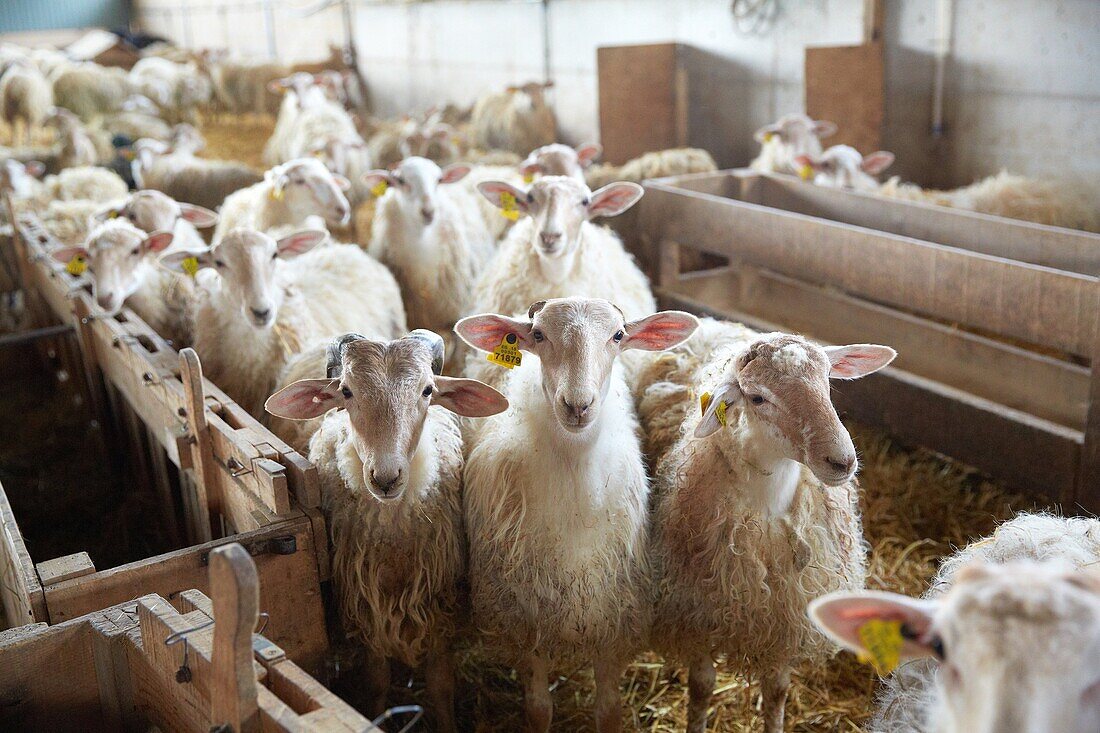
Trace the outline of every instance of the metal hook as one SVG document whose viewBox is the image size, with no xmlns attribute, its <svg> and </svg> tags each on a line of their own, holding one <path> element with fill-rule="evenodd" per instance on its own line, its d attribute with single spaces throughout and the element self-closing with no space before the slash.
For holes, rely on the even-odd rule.
<svg viewBox="0 0 1100 733">
<path fill-rule="evenodd" d="M 231 477 L 236 478 L 252 472 L 252 468 L 247 468 L 234 457 L 230 457 L 226 463 L 226 467 L 230 470 Z"/>
<path fill-rule="evenodd" d="M 422 706 L 418 705 L 404 705 L 389 708 L 380 716 L 371 722 L 376 727 L 380 727 L 382 723 L 389 721 L 400 715 L 413 715 L 412 719 L 401 728 L 397 733 L 406 733 L 412 729 L 420 720 L 424 715 L 424 710 Z"/>
</svg>

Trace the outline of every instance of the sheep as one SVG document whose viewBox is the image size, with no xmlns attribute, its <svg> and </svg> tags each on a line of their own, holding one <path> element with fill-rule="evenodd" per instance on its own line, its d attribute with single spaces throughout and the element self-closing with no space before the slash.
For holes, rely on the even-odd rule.
<svg viewBox="0 0 1100 733">
<path fill-rule="evenodd" d="M 134 180 L 138 187 L 161 191 L 176 200 L 211 209 L 221 206 L 231 198 L 233 194 L 249 189 L 262 181 L 262 176 L 245 164 L 233 161 L 198 158 L 192 152 L 193 141 L 171 149 L 155 141 L 139 140 L 135 145 L 136 156 L 132 164 Z M 173 137 L 178 138 L 181 131 L 177 129 Z"/>
<path fill-rule="evenodd" d="M 401 288 L 410 326 L 449 333 L 458 318 L 468 313 L 477 279 L 495 251 L 493 236 L 485 225 L 470 194 L 455 184 L 470 172 L 470 166 L 456 164 L 442 170 L 432 161 L 417 156 L 405 160 L 393 171 L 375 170 L 366 176 L 365 184 L 372 189 L 382 184 L 387 189 L 377 205 L 369 253 L 390 268 Z"/>
<path fill-rule="evenodd" d="M 95 165 L 100 158 L 98 147 L 92 137 L 77 116 L 67 109 L 58 107 L 53 109 L 47 121 L 56 128 L 60 145 L 60 152 L 58 162 L 59 168 L 65 168 Z"/>
<path fill-rule="evenodd" d="M 91 122 L 101 116 L 120 111 L 126 99 L 138 91 L 126 73 L 121 69 L 113 67 L 104 67 L 91 62 L 85 62 L 65 68 L 55 79 L 53 86 L 56 106 L 67 108 L 86 122 Z"/>
<path fill-rule="evenodd" d="M 278 95 L 269 90 L 268 85 L 270 81 L 288 76 L 292 71 L 290 67 L 281 63 L 256 60 L 229 60 L 214 52 L 206 51 L 197 58 L 199 69 L 208 75 L 212 82 L 215 99 L 227 110 L 238 113 L 251 112 L 258 114 L 276 114 L 281 101 Z"/>
<path fill-rule="evenodd" d="M 50 253 L 55 260 L 72 266 L 74 259 L 81 268 L 86 267 L 91 276 L 94 297 L 99 307 L 109 316 L 117 315 L 125 303 L 154 330 L 167 340 L 179 346 L 187 344 L 190 328 L 187 319 L 193 289 L 183 277 L 156 268 L 156 255 L 171 246 L 173 237 L 171 231 L 159 231 L 148 235 L 126 219 L 117 218 L 94 225 L 85 244 L 60 248 Z"/>
<path fill-rule="evenodd" d="M 196 121 L 196 107 L 209 102 L 213 92 L 211 80 L 199 70 L 195 63 L 176 63 L 167 59 L 153 56 L 140 59 L 130 70 L 130 78 L 141 93 L 157 103 L 170 121 Z"/>
<path fill-rule="evenodd" d="M 536 174 L 572 177 L 585 184 L 585 168 L 591 165 L 602 152 L 602 146 L 594 143 L 587 143 L 574 148 L 558 143 L 553 143 L 531 151 L 519 167 L 525 181 L 529 183 L 533 181 Z"/>
<path fill-rule="evenodd" d="M 537 180 L 527 192 L 503 182 L 486 182 L 479 185 L 479 190 L 506 213 L 527 215 L 515 224 L 484 271 L 475 289 L 475 310 L 514 314 L 523 312 L 525 304 L 553 297 L 604 297 L 622 308 L 627 318 L 634 320 L 656 312 L 656 304 L 647 279 L 614 233 L 589 221 L 595 216 L 615 216 L 633 205 L 642 195 L 641 187 L 633 183 L 616 183 L 592 192 L 572 178 L 549 176 Z M 500 372 L 471 354 L 467 360 L 467 375 L 493 384 Z"/>
<path fill-rule="evenodd" d="M 437 334 L 419 330 L 395 341 L 376 341 L 351 333 L 329 344 L 328 370 L 321 377 L 294 382 L 271 397 L 265 407 L 271 414 L 298 420 L 313 420 L 329 412 L 310 445 L 309 458 L 319 469 L 326 517 L 333 545 L 333 581 L 344 631 L 366 650 L 369 698 L 375 715 L 385 710 L 390 657 L 410 667 L 424 666 L 436 730 L 455 731 L 452 650 L 463 612 L 466 565 L 466 543 L 462 507 L 463 446 L 456 415 L 480 419 L 506 410 L 509 402 L 495 390 L 476 381 L 442 376 L 443 342 Z"/>
<path fill-rule="evenodd" d="M 629 161 L 620 167 L 603 164 L 590 166 L 583 175 L 589 187 L 596 188 L 617 180 L 622 180 L 640 183 L 648 179 L 715 171 L 717 166 L 711 155 L 707 151 L 696 148 L 677 148 L 660 151 L 649 152 Z"/>
<path fill-rule="evenodd" d="M 868 620 L 902 622 L 901 666 L 888 678 L 869 729 L 883 733 L 938 733 L 1040 731 L 1094 732 L 1100 717 L 1098 650 L 1100 646 L 1100 578 L 1094 568 L 1100 560 L 1100 523 L 1095 519 L 1022 514 L 1000 526 L 992 536 L 969 545 L 946 560 L 922 600 L 886 592 L 835 593 L 813 601 L 808 612 L 813 621 L 841 647 L 862 652 L 859 627 Z"/>
<path fill-rule="evenodd" d="M 97 219 L 101 221 L 119 217 L 127 219 L 137 227 L 150 235 L 158 231 L 170 231 L 174 234 L 173 242 L 174 246 L 190 249 L 204 248 L 205 242 L 196 229 L 214 226 L 217 221 L 217 214 L 209 209 L 174 200 L 161 192 L 153 190 L 133 192 L 124 200 L 99 212 Z"/>
<path fill-rule="evenodd" d="M 806 115 L 797 113 L 783 115 L 777 122 L 760 128 L 754 134 L 754 139 L 762 146 L 760 154 L 750 163 L 750 168 L 764 172 L 791 174 L 797 173 L 796 157 L 800 155 L 821 156 L 822 150 L 820 140 L 836 133 L 837 125 L 828 121 L 815 121 Z"/>
<path fill-rule="evenodd" d="M 367 146 L 369 155 L 374 165 L 386 167 L 396 164 L 405 157 L 408 150 L 406 146 L 406 140 L 418 130 L 419 123 L 411 117 L 406 116 L 395 120 L 386 121 L 375 123 L 367 138 Z"/>
<path fill-rule="evenodd" d="M 14 159 L 4 159 L 0 165 L 0 190 L 4 191 L 17 198 L 28 198 L 33 196 L 41 190 L 42 185 L 39 179 L 45 171 L 45 165 L 38 161 L 29 161 L 25 163 Z M 2 215 L 8 216 L 5 210 Z"/>
<path fill-rule="evenodd" d="M 266 164 L 273 166 L 302 155 L 306 151 L 293 152 L 290 147 L 290 137 L 296 133 L 298 119 L 304 110 L 321 108 L 330 103 L 326 98 L 324 91 L 312 75 L 300 71 L 287 77 L 271 81 L 267 87 L 272 91 L 283 95 L 275 127 L 264 148 L 263 159 Z M 358 134 L 350 117 L 341 108 L 337 107 L 341 114 L 336 124 L 340 125 L 340 132 L 356 136 Z M 347 124 L 343 125 L 345 118 Z"/>
<path fill-rule="evenodd" d="M 794 159 L 800 177 L 804 180 L 812 179 L 814 184 L 860 191 L 873 192 L 879 189 L 879 182 L 874 178 L 893 163 L 895 158 L 893 154 L 886 151 L 878 151 L 864 156 L 852 147 L 845 145 L 834 145 L 818 156 L 803 154 L 799 155 Z"/>
<path fill-rule="evenodd" d="M 470 126 L 473 144 L 485 149 L 501 149 L 524 155 L 535 148 L 552 143 L 557 139 L 557 128 L 554 116 L 545 99 L 545 90 L 553 86 L 553 81 L 542 83 L 532 82 L 519 86 L 508 86 L 505 91 L 490 93 L 478 99 L 473 108 Z"/>
<path fill-rule="evenodd" d="M 740 325 L 705 318 L 694 340 L 640 367 L 635 390 L 657 497 L 650 548 L 655 602 L 651 643 L 664 656 L 686 663 L 689 673 L 688 733 L 703 733 L 715 678 L 714 659 L 724 653 L 731 668 L 760 679 L 762 690 L 762 713 L 765 733 L 781 733 L 791 667 L 798 661 L 823 657 L 827 645 L 805 617 L 804 608 L 814 597 L 830 590 L 862 588 L 866 571 L 866 549 L 861 530 L 856 483 L 857 456 L 852 441 L 829 400 L 829 378 L 854 379 L 877 370 L 895 358 L 892 348 L 870 345 L 819 348 L 798 335 L 756 333 Z"/>
<path fill-rule="evenodd" d="M 104 167 L 82 166 L 62 170 L 58 174 L 47 177 L 43 182 L 43 187 L 37 197 L 40 204 L 44 206 L 54 200 L 69 201 L 86 201 L 98 203 L 112 202 L 127 195 L 128 187 L 123 179 L 116 173 Z"/>
<path fill-rule="evenodd" d="M 123 135 L 133 142 L 145 138 L 166 142 L 171 140 L 173 133 L 173 127 L 154 112 L 150 112 L 145 104 L 148 100 L 139 95 L 131 95 L 123 104 L 120 111 L 106 115 L 98 121 L 98 126 L 111 135 Z"/>
<path fill-rule="evenodd" d="M 201 275 L 193 305 L 194 347 L 203 360 L 205 373 L 228 395 L 257 418 L 263 417 L 263 402 L 274 390 L 279 375 L 288 359 L 316 339 L 327 338 L 349 331 L 375 332 L 386 338 L 396 338 L 407 331 L 398 286 L 386 268 L 354 245 L 316 246 L 328 238 L 324 231 L 301 231 L 277 240 L 259 231 L 240 228 L 228 231 L 211 249 L 174 251 L 162 256 L 161 265 L 173 271 Z"/>
<path fill-rule="evenodd" d="M 27 146 L 31 144 L 34 133 L 41 127 L 49 112 L 53 99 L 52 87 L 41 72 L 29 60 L 20 60 L 10 65 L 0 78 L 0 115 L 12 131 L 13 146 Z"/>
<path fill-rule="evenodd" d="M 643 646 L 650 614 L 646 553 L 649 491 L 632 400 L 615 358 L 628 350 L 662 351 L 683 341 L 697 328 L 696 318 L 686 313 L 662 312 L 629 322 L 618 307 L 603 299 L 563 298 L 533 304 L 524 320 L 489 314 L 461 319 L 454 330 L 473 348 L 491 352 L 509 343 L 535 364 L 509 370 L 503 390 L 511 404 L 508 412 L 485 420 L 469 446 L 464 499 L 470 559 L 471 620 L 488 655 L 517 667 L 524 688 L 527 731 L 548 731 L 553 711 L 546 677 L 552 668 L 592 661 L 596 679 L 595 728 L 602 733 L 620 730 L 619 680 L 626 664 Z"/>
<path fill-rule="evenodd" d="M 350 220 L 351 207 L 344 193 L 351 185 L 345 178 L 332 174 L 317 158 L 303 158 L 286 162 L 267 171 L 262 181 L 238 191 L 227 197 L 220 210 L 220 219 L 214 233 L 214 242 L 219 241 L 224 234 L 234 228 L 249 227 L 264 231 L 272 227 L 283 225 L 300 226 L 311 215 L 319 215 L 331 226 L 346 226 Z"/>
</svg>

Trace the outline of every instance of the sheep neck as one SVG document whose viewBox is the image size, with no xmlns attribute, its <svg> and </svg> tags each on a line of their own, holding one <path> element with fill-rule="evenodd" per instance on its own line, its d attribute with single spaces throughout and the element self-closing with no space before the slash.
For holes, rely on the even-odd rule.
<svg viewBox="0 0 1100 733">
<path fill-rule="evenodd" d="M 544 256 L 540 253 L 534 240 L 538 235 L 537 227 L 532 229 L 532 240 L 531 245 L 537 256 L 540 271 L 545 279 L 554 284 L 561 284 L 571 276 L 576 268 L 577 262 L 582 258 L 585 245 L 587 229 L 591 226 L 588 222 L 584 222 L 579 232 L 577 245 L 573 250 L 558 257 L 550 258 Z"/>
</svg>

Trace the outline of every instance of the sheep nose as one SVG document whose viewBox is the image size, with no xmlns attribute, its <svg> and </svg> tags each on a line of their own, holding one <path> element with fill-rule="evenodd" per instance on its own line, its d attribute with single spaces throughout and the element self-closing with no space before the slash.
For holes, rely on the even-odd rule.
<svg viewBox="0 0 1100 733">
<path fill-rule="evenodd" d="M 104 310 L 111 311 L 115 309 L 116 305 L 116 299 L 113 293 L 98 296 L 96 300 L 99 306 Z"/>
<path fill-rule="evenodd" d="M 585 417 L 594 400 L 593 398 L 581 398 L 572 402 L 563 398 L 563 405 L 570 414 L 572 416 L 579 421 Z"/>
<path fill-rule="evenodd" d="M 425 222 L 430 224 L 434 218 L 434 209 L 426 207 L 421 207 L 421 214 Z"/>
<path fill-rule="evenodd" d="M 549 232 L 543 231 L 539 235 L 545 249 L 551 249 L 558 243 L 561 238 L 561 234 L 556 232 Z"/>
<path fill-rule="evenodd" d="M 393 475 L 387 475 L 379 476 L 373 468 L 370 472 L 371 483 L 382 495 L 388 495 L 395 487 L 401 478 L 402 470 L 400 469 Z"/>
<path fill-rule="evenodd" d="M 848 456 L 835 457 L 826 458 L 826 463 L 832 468 L 839 473 L 851 474 L 854 471 L 856 463 L 856 458 L 853 454 Z"/>
<path fill-rule="evenodd" d="M 270 308 L 259 309 L 255 308 L 251 308 L 251 311 L 256 318 L 260 320 L 264 320 L 269 316 L 270 312 Z"/>
</svg>

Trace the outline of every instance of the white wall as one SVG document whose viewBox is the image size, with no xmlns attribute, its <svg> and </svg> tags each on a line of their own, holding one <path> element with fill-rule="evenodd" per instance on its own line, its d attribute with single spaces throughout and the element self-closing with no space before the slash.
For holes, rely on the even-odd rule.
<svg viewBox="0 0 1100 733">
<path fill-rule="evenodd" d="M 1026 173 L 1100 181 L 1100 0 L 955 0 L 955 40 L 948 73 L 947 134 L 938 142 L 930 135 L 932 68 L 937 4 L 934 0 L 887 0 L 887 103 L 884 145 L 900 156 L 894 172 L 923 182 L 944 185 L 966 182 L 1004 167 Z M 550 71 L 557 84 L 553 97 L 565 138 L 573 142 L 598 138 L 596 47 L 675 40 L 692 45 L 713 59 L 714 95 L 699 87 L 693 94 L 694 117 L 712 121 L 697 137 L 725 136 L 737 142 L 724 153 L 724 164 L 744 164 L 754 151 L 750 131 L 783 113 L 801 108 L 805 45 L 849 45 L 860 42 L 863 0 L 777 0 L 781 12 L 772 28 L 757 36 L 739 33 L 731 16 L 729 0 L 550 0 L 548 8 Z M 355 6 L 355 30 L 363 66 L 378 112 L 389 116 L 449 100 L 467 104 L 485 90 L 544 76 L 543 5 L 539 0 L 438 0 L 426 3 L 360 3 Z M 280 57 L 324 56 L 324 42 L 341 38 L 339 11 L 330 9 L 307 21 L 295 18 L 276 0 Z M 252 10 L 251 22 L 234 21 L 228 31 L 211 10 L 191 37 L 194 45 L 229 45 L 263 53 L 266 47 L 261 16 Z M 177 15 L 168 28 L 151 15 L 149 26 L 180 38 L 183 21 Z M 157 0 L 140 6 L 187 3 L 207 5 L 208 0 Z M 259 7 L 253 0 L 227 0 L 226 6 L 245 3 Z"/>
</svg>

